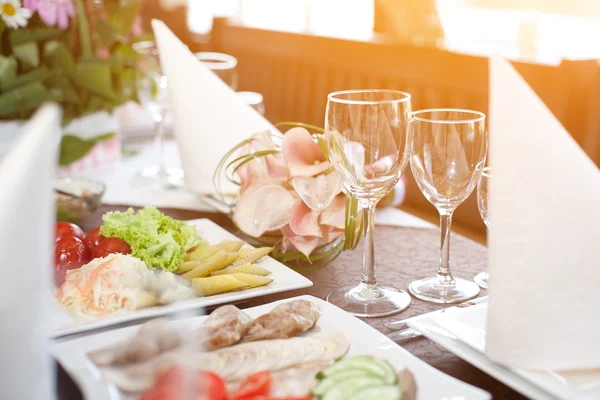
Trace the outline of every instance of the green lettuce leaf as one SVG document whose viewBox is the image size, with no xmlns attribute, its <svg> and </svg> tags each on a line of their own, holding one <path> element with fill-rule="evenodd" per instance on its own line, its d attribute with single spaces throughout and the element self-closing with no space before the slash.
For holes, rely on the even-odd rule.
<svg viewBox="0 0 600 400">
<path fill-rule="evenodd" d="M 191 248 L 206 241 L 199 236 L 195 228 L 182 221 L 178 221 L 163 214 L 154 207 L 145 207 L 136 213 L 131 209 L 124 212 L 108 212 L 103 217 L 103 224 L 100 230 L 101 234 L 106 237 L 117 237 L 127 242 L 132 247 L 132 256 L 140 259 L 145 262 L 147 266 L 174 272 L 183 261 L 187 251 Z"/>
</svg>

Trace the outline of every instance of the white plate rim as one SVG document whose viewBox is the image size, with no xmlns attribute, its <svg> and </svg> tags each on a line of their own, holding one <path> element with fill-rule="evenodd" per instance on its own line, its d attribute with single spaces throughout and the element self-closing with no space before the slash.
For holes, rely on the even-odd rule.
<svg viewBox="0 0 600 400">
<path fill-rule="evenodd" d="M 74 325 L 69 327 L 55 329 L 50 334 L 50 338 L 54 339 L 77 334 L 89 334 L 94 331 L 113 326 L 178 313 L 183 313 L 223 304 L 242 301 L 261 296 L 310 287 L 314 285 L 312 281 L 304 276 L 281 263 L 271 257 L 264 257 L 269 263 L 268 267 L 274 275 L 277 271 L 293 276 L 294 280 L 288 283 L 278 284 L 273 284 L 261 287 L 212 296 L 203 297 L 135 311 L 119 316 L 110 317 L 80 325 Z M 211 225 L 211 229 L 219 230 L 222 235 L 227 237 L 231 240 L 242 240 L 206 217 L 200 219 L 189 220 L 185 223 L 192 224 L 201 229 L 203 224 Z M 246 247 L 254 247 L 244 241 Z M 62 307 L 56 301 L 57 307 Z M 65 310 L 62 315 L 67 315 Z"/>
<path fill-rule="evenodd" d="M 490 360 L 485 354 L 476 348 L 448 332 L 444 334 L 440 333 L 439 330 L 446 331 L 436 323 L 434 319 L 444 310 L 440 310 L 413 318 L 406 324 L 411 328 L 415 329 L 434 342 L 440 345 L 449 351 L 490 375 L 502 382 L 513 389 L 528 397 L 535 399 L 550 400 L 556 400 L 558 395 L 550 390 L 539 385 L 527 377 L 510 368 Z M 457 309 L 458 313 L 463 309 Z M 473 307 L 469 307 L 464 310 L 472 308 Z"/>
<path fill-rule="evenodd" d="M 491 400 L 491 395 L 487 391 L 459 380 L 439 370 L 413 355 L 365 322 L 347 313 L 335 306 L 323 300 L 310 295 L 303 295 L 281 300 L 243 310 L 245 311 L 261 309 L 265 311 L 280 303 L 298 299 L 304 299 L 317 303 L 325 315 L 325 309 L 330 313 L 334 313 L 356 325 L 362 326 L 366 330 L 372 334 L 371 343 L 389 346 L 396 352 L 416 363 L 419 367 L 440 379 L 444 379 L 467 392 L 470 396 L 460 398 L 464 400 Z M 87 400 L 113 400 L 120 399 L 119 392 L 113 385 L 97 379 L 98 371 L 94 368 L 86 368 L 91 362 L 81 353 L 67 350 L 73 341 L 65 340 L 54 345 L 50 352 L 79 385 Z M 448 397 L 443 396 L 438 400 L 448 400 Z M 92 336 L 85 336 L 86 340 Z M 193 317 L 196 319 L 201 317 Z"/>
</svg>

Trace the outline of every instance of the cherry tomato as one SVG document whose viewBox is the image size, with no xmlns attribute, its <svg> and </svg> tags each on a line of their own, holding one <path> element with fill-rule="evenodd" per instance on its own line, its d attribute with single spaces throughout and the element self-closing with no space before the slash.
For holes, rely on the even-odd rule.
<svg viewBox="0 0 600 400">
<path fill-rule="evenodd" d="M 272 379 L 269 371 L 262 371 L 249 376 L 242 382 L 238 390 L 231 398 L 233 400 L 241 400 L 243 399 L 261 396 L 266 396 L 270 395 Z"/>
<path fill-rule="evenodd" d="M 55 282 L 57 286 L 61 286 L 65 279 L 66 273 L 69 270 L 80 268 L 81 266 L 86 264 L 90 261 L 91 253 L 89 249 L 85 245 L 82 240 L 74 236 L 65 236 L 56 243 L 55 250 Z"/>
<path fill-rule="evenodd" d="M 73 236 L 78 238 L 82 240 L 84 239 L 84 233 L 82 229 L 78 226 L 72 223 L 66 222 L 57 222 L 55 225 L 55 231 L 56 229 L 55 237 L 57 243 L 61 238 L 68 236 Z"/>
<path fill-rule="evenodd" d="M 93 252 L 105 238 L 105 237 L 100 234 L 100 227 L 94 229 L 87 233 L 87 234 L 83 240 L 84 244 Z"/>
<path fill-rule="evenodd" d="M 119 238 L 113 237 L 109 237 L 102 240 L 100 244 L 92 250 L 92 258 L 101 258 L 114 253 L 127 254 L 131 254 L 131 248 L 129 244 L 123 240 Z"/>
</svg>

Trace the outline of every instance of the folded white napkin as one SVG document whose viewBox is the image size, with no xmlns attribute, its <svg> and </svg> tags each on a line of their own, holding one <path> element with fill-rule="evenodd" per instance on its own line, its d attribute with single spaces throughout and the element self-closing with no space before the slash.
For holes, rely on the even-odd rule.
<svg viewBox="0 0 600 400">
<path fill-rule="evenodd" d="M 219 162 L 226 153 L 237 144 L 248 138 L 253 134 L 270 129 L 276 129 L 268 121 L 241 98 L 226 84 L 198 60 L 194 55 L 172 32 L 162 21 L 153 20 L 152 25 L 161 56 L 161 64 L 164 72 L 167 76 L 174 120 L 174 131 L 181 156 L 181 162 L 185 175 L 185 184 L 187 189 L 198 194 L 213 193 L 213 174 Z M 222 181 L 224 190 L 230 192 L 236 191 L 236 187 L 227 181 Z"/>
<path fill-rule="evenodd" d="M 490 280 L 489 285 L 490 300 L 487 327 L 487 355 L 496 361 L 514 366 L 535 369 L 563 370 L 600 367 L 600 323 L 597 318 L 600 308 L 600 259 L 598 252 L 600 233 L 600 171 L 511 65 L 505 59 L 495 58 L 490 60 L 490 155 L 492 170 L 489 198 L 491 227 L 489 233 Z"/>
<path fill-rule="evenodd" d="M 0 330 L 0 379 L 0 396 L 4 399 L 19 399 L 44 400 L 54 398 L 52 367 L 47 340 L 50 325 L 48 320 L 52 285 L 51 281 L 54 237 L 53 221 L 55 217 L 54 198 L 52 187 L 53 172 L 58 160 L 57 153 L 60 130 L 60 109 L 53 104 L 42 107 L 21 129 L 6 157 L 0 163 L 0 252 L 0 319 L 2 326 Z"/>
</svg>

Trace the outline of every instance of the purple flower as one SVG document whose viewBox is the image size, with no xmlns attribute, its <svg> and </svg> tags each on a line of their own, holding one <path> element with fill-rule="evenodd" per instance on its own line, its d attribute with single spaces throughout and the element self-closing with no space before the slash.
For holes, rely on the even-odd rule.
<svg viewBox="0 0 600 400">
<path fill-rule="evenodd" d="M 63 30 L 67 29 L 69 24 L 69 17 L 75 17 L 75 8 L 73 0 L 24 0 L 24 6 L 33 12 L 37 11 L 43 22 L 49 26 L 57 26 Z"/>
</svg>

